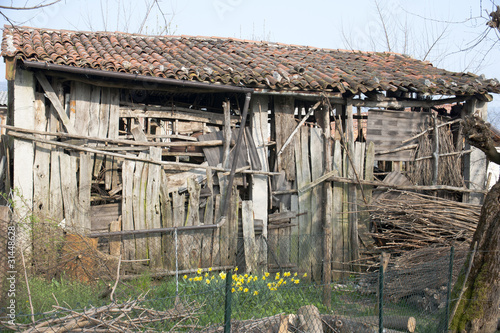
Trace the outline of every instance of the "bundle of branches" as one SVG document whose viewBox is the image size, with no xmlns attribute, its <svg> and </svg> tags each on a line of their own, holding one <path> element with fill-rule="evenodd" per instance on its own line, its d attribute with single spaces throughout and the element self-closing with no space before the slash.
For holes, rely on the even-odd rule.
<svg viewBox="0 0 500 333">
<path fill-rule="evenodd" d="M 451 155 L 446 155 L 457 151 L 453 142 L 453 135 L 450 124 L 439 128 L 439 154 L 444 156 L 439 156 L 438 173 L 437 183 L 441 185 L 446 185 L 460 187 L 464 186 L 461 172 L 461 168 L 456 167 L 461 164 L 461 155 L 457 154 Z M 433 155 L 435 150 L 434 145 L 433 131 L 427 134 L 421 135 L 418 139 L 418 148 L 415 154 L 414 164 L 408 175 L 413 184 L 426 185 L 432 185 L 434 164 Z"/>
<path fill-rule="evenodd" d="M 391 261 L 390 262 L 384 277 L 384 296 L 389 300 L 393 302 L 404 300 L 424 310 L 434 311 L 445 306 L 449 272 L 448 268 L 450 264 L 450 247 L 436 246 L 432 246 L 412 251 L 409 251 Z M 452 281 L 455 282 L 462 267 L 466 259 L 469 248 L 466 242 L 455 245 L 452 275 Z M 363 292 L 368 292 L 375 293 L 378 286 L 378 272 L 371 272 L 365 276 L 360 284 L 364 288 Z"/>
<path fill-rule="evenodd" d="M 162 323 L 162 329 L 157 330 L 162 332 L 166 328 L 173 329 L 180 324 L 190 319 L 195 320 L 200 313 L 194 303 L 187 304 L 179 303 L 173 308 L 168 310 L 163 311 L 147 308 L 141 305 L 144 301 L 144 295 L 134 300 L 130 300 L 123 303 L 113 303 L 99 307 L 93 307 L 78 311 L 57 305 L 53 305 L 54 310 L 41 314 L 45 319 L 40 320 L 31 324 L 19 324 L 15 326 L 9 325 L 8 322 L 1 322 L 2 326 L 6 328 L 27 333 L 36 332 L 45 332 L 49 333 L 58 332 L 72 332 L 76 330 L 79 332 L 127 332 L 131 331 L 152 332 L 156 332 L 153 326 L 157 323 Z"/>
<path fill-rule="evenodd" d="M 458 202 L 412 192 L 400 191 L 391 191 L 391 193 L 398 193 L 398 195 L 382 196 L 368 207 L 372 223 L 371 235 L 376 241 L 376 247 L 387 252 L 398 253 L 407 250 L 417 249 L 435 244 L 448 245 L 455 241 L 462 242 L 470 242 L 479 220 L 481 206 Z"/>
</svg>

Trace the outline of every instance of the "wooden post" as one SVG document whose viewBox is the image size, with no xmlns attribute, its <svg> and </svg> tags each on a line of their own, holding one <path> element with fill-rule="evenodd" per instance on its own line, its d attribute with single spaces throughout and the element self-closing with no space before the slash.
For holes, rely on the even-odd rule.
<svg viewBox="0 0 500 333">
<path fill-rule="evenodd" d="M 112 236 L 109 241 L 110 253 L 110 255 L 118 257 L 122 256 L 121 255 L 121 236 Z M 111 222 L 109 226 L 109 230 L 110 232 L 117 231 L 121 231 L 121 217 L 120 215 L 119 220 Z"/>
<path fill-rule="evenodd" d="M 339 280 L 342 276 L 341 271 L 345 268 L 343 267 L 344 259 L 344 247 L 348 245 L 344 243 L 343 212 L 343 199 L 344 187 L 342 183 L 337 182 L 333 182 L 332 197 L 332 242 L 332 268 L 334 272 L 332 276 L 333 280 Z M 342 149 L 339 139 L 334 142 L 334 148 L 332 165 L 332 169 L 336 176 L 343 176 L 342 167 Z"/>
<path fill-rule="evenodd" d="M 262 240 L 258 242 L 259 246 L 257 251 L 259 252 L 257 261 L 260 271 L 266 270 L 267 266 L 267 245 L 264 239 L 267 239 L 268 235 L 268 200 L 268 177 L 265 175 L 252 175 L 251 196 L 253 203 L 252 207 L 253 211 L 253 219 L 263 220 Z M 256 147 L 260 162 L 262 171 L 269 171 L 268 160 L 268 150 L 266 145 L 268 134 L 268 96 L 258 95 L 252 98 L 251 105 L 251 133 Z"/>
<path fill-rule="evenodd" d="M 13 187 L 16 191 L 14 199 L 14 220 L 23 225 L 18 232 L 18 247 L 23 250 L 28 261 L 31 259 L 32 246 L 30 238 L 31 230 L 31 225 L 28 218 L 32 212 L 33 194 L 33 174 L 34 154 L 33 143 L 28 141 L 18 140 L 14 140 L 14 146 Z M 14 81 L 14 99 L 13 103 L 14 121 L 14 126 L 29 129 L 34 129 L 35 125 L 35 85 L 33 73 L 28 71 L 17 68 Z"/>
<path fill-rule="evenodd" d="M 85 235 L 91 232 L 90 208 L 91 194 L 92 172 L 91 157 L 90 153 L 80 152 L 79 180 L 78 196 L 77 209 L 77 218 L 79 221 L 80 227 L 84 235 Z"/>
</svg>

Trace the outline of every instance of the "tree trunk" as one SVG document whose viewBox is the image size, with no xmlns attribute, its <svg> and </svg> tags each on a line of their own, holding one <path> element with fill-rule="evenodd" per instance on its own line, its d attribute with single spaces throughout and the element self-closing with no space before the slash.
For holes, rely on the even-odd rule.
<svg viewBox="0 0 500 333">
<path fill-rule="evenodd" d="M 492 187 L 485 199 L 481 212 L 479 222 L 471 243 L 471 249 L 477 241 L 477 250 L 473 258 L 468 258 L 474 262 L 464 286 L 465 290 L 460 300 L 456 300 L 459 296 L 461 287 L 465 278 L 465 268 L 460 274 L 453 290 L 451 308 L 455 308 L 455 302 L 459 302 L 450 326 L 452 332 L 485 333 L 492 333 L 496 331 L 498 318 L 500 317 L 500 233 L 500 182 Z M 495 160 L 496 151 L 492 154 L 491 146 L 487 141 L 491 141 L 488 126 L 475 118 L 466 120 L 464 131 L 471 144 L 484 151 L 491 160 Z M 480 137 L 487 139 L 477 142 Z M 468 260 L 464 266 L 468 267 Z"/>
</svg>

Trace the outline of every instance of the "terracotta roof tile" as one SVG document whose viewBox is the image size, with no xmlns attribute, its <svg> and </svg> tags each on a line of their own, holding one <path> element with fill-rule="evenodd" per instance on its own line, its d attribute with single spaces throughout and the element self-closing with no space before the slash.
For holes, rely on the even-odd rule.
<svg viewBox="0 0 500 333">
<path fill-rule="evenodd" d="M 312 47 L 252 41 L 231 38 L 180 36 L 149 36 L 107 32 L 88 32 L 40 29 L 25 27 L 14 28 L 6 26 L 3 33 L 2 55 L 26 60 L 152 76 L 279 90 L 334 91 L 357 93 L 378 90 L 394 91 L 400 89 L 424 93 L 449 95 L 500 92 L 500 83 L 496 80 L 491 80 L 469 73 L 456 73 L 433 67 L 430 63 L 416 60 L 402 54 L 322 49 Z"/>
</svg>

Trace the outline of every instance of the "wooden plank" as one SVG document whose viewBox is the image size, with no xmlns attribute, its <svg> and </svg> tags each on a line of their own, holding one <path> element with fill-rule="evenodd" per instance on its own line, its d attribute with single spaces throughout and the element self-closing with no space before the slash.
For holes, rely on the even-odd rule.
<svg viewBox="0 0 500 333">
<path fill-rule="evenodd" d="M 14 205 L 15 209 L 13 217 L 18 223 L 22 223 L 32 212 L 33 194 L 33 174 L 34 150 L 32 142 L 20 140 L 14 140 L 13 173 L 13 187 L 18 191 L 14 198 Z M 34 129 L 35 121 L 35 85 L 33 73 L 18 68 L 15 75 L 14 86 L 13 116 L 14 120 L 14 126 L 30 129 Z M 17 236 L 19 241 L 17 245 L 21 248 L 26 248 L 26 255 L 31 254 L 31 242 L 30 237 L 31 228 L 28 222 L 25 228 L 21 228 Z"/>
<path fill-rule="evenodd" d="M 185 226 L 195 226 L 200 224 L 199 217 L 200 196 L 201 186 L 194 178 L 189 178 L 187 182 L 188 196 L 188 205 L 186 215 L 186 219 Z M 202 240 L 201 238 L 202 234 L 194 231 L 183 232 L 183 237 L 185 241 L 185 247 L 186 255 L 189 259 L 189 269 L 200 267 L 201 260 Z"/>
<path fill-rule="evenodd" d="M 185 215 L 185 208 L 186 194 L 180 194 L 177 192 L 172 192 L 172 202 L 173 216 L 174 226 L 183 226 L 186 220 Z M 179 269 L 189 269 L 189 259 L 187 254 L 186 249 L 188 245 L 185 240 L 184 233 L 178 233 L 178 242 L 177 246 L 178 256 L 178 265 Z"/>
<path fill-rule="evenodd" d="M 330 284 L 332 280 L 331 272 L 332 266 L 331 254 L 332 250 L 332 212 L 333 200 L 332 183 L 324 183 L 322 187 L 323 199 L 323 219 L 322 223 L 323 243 L 322 241 L 323 273 L 322 282 L 325 284 L 323 288 L 323 304 L 329 309 L 331 305 L 331 288 Z M 331 137 L 331 111 L 329 105 L 325 105 L 319 118 L 319 122 L 322 129 L 324 158 L 323 171 L 324 174 L 331 172 L 332 168 L 332 159 L 333 155 Z"/>
<path fill-rule="evenodd" d="M 214 224 L 214 203 L 213 180 L 213 174 L 211 169 L 206 169 L 206 188 L 210 194 L 206 199 L 206 201 L 203 219 L 203 224 L 207 225 L 210 224 Z M 203 267 L 212 267 L 213 265 L 212 257 L 213 239 L 214 230 L 211 230 L 203 232 L 202 241 L 203 245 L 202 246 L 201 260 Z"/>
<path fill-rule="evenodd" d="M 111 89 L 110 92 L 109 117 L 108 138 L 114 139 L 118 138 L 119 122 L 119 89 Z M 106 158 L 105 188 L 107 190 L 116 188 L 118 181 L 117 167 L 116 158 Z"/>
<path fill-rule="evenodd" d="M 284 266 L 289 265 L 290 261 L 290 228 L 289 224 L 284 224 L 280 225 L 269 225 L 267 228 L 284 226 L 285 227 L 277 229 L 278 233 L 277 243 L 278 253 L 278 260 L 280 265 Z M 283 211 L 287 210 L 284 203 L 280 203 L 280 210 Z"/>
<path fill-rule="evenodd" d="M 253 206 L 252 201 L 242 201 L 242 219 L 243 239 L 244 243 L 245 265 L 246 263 L 245 272 L 249 274 L 256 272 L 257 267 L 257 262 L 259 253 L 256 246 L 254 229 Z"/>
<path fill-rule="evenodd" d="M 66 129 L 68 133 L 72 134 L 76 133 L 73 126 L 72 126 L 63 106 L 56 93 L 48 81 L 45 75 L 41 72 L 37 71 L 35 75 L 36 75 L 37 79 L 57 112 L 60 119 Z"/>
<path fill-rule="evenodd" d="M 136 166 L 136 162 L 128 160 L 125 160 L 123 165 L 122 194 L 122 230 L 134 230 L 134 202 L 133 195 L 135 175 L 134 170 Z M 136 260 L 136 252 L 135 239 L 134 235 L 127 235 L 122 237 L 123 247 L 123 252 L 122 259 L 131 260 Z M 146 257 L 141 257 L 139 258 L 143 259 Z"/>
<path fill-rule="evenodd" d="M 333 269 L 332 279 L 339 281 L 343 275 L 339 272 L 343 270 L 344 255 L 343 251 L 344 245 L 343 218 L 342 214 L 343 210 L 343 188 L 344 190 L 343 183 L 333 182 L 332 187 L 332 243 L 332 271 Z M 342 176 L 342 150 L 340 141 L 336 140 L 334 144 L 332 171 L 338 176 Z"/>
<path fill-rule="evenodd" d="M 100 116 L 101 87 L 93 86 L 92 85 L 91 90 L 89 112 L 88 135 L 92 137 L 92 136 L 96 137 L 99 136 Z"/>
<path fill-rule="evenodd" d="M 299 260 L 298 262 L 299 254 L 298 250 L 299 248 L 299 228 L 298 230 L 299 218 L 294 216 L 289 222 L 294 225 L 290 229 L 290 262 L 298 266 Z M 299 202 L 298 195 L 291 195 L 291 210 L 295 212 L 299 212 Z"/>
<path fill-rule="evenodd" d="M 146 221 L 146 190 L 148 166 L 145 162 L 135 162 L 135 168 L 132 172 L 133 176 L 133 184 L 131 197 L 133 210 L 133 230 L 143 230 L 148 228 Z M 148 259 L 148 247 L 146 235 L 136 235 L 135 240 L 135 251 L 136 259 Z M 148 154 L 141 152 L 138 157 L 147 158 Z M 129 177 L 127 176 L 123 175 L 123 177 Z M 123 172 L 125 172 L 124 168 Z"/>
<path fill-rule="evenodd" d="M 322 247 L 323 213 L 324 209 L 323 204 L 323 195 L 322 187 L 317 186 L 311 190 L 311 246 L 312 256 L 311 260 L 312 270 L 312 278 L 316 281 L 321 281 L 322 263 Z M 311 179 L 314 180 L 320 177 L 324 174 L 324 143 L 321 128 L 310 128 L 310 146 L 309 150 L 311 162 Z"/>
<path fill-rule="evenodd" d="M 230 145 L 232 139 L 232 135 L 230 119 L 230 103 L 226 100 L 223 104 L 224 119 L 223 134 L 222 159 L 216 163 L 222 163 L 222 167 L 226 169 L 231 165 L 229 163 Z"/>
<path fill-rule="evenodd" d="M 50 198 L 49 203 L 51 215 L 53 220 L 58 223 L 62 221 L 64 217 L 63 200 L 62 188 L 61 179 L 61 172 L 60 157 L 62 153 L 62 149 L 55 148 L 51 151 L 50 160 Z"/>
<path fill-rule="evenodd" d="M 167 187 L 167 179 L 166 174 L 163 170 L 161 173 L 160 195 L 161 207 L 162 221 L 162 225 L 169 228 L 174 226 L 173 218 L 172 213 L 172 201 L 169 194 Z M 163 258 L 163 263 L 165 269 L 170 271 L 175 270 L 175 242 L 173 233 L 162 233 L 162 245 L 165 256 Z"/>
<path fill-rule="evenodd" d="M 107 136 L 109 124 L 109 118 L 110 96 L 110 88 L 102 88 L 100 105 L 99 106 L 99 122 L 98 137 L 102 138 L 106 138 Z M 105 160 L 105 157 L 100 155 L 96 155 L 95 159 L 94 172 L 94 177 L 98 177 L 102 170 L 102 166 Z M 100 146 L 103 144 L 99 144 L 96 146 Z"/>
<path fill-rule="evenodd" d="M 268 158 L 268 147 L 264 144 L 268 142 L 268 108 L 269 98 L 266 96 L 253 96 L 251 102 L 251 132 L 253 141 L 260 164 L 259 170 L 265 171 L 269 171 Z M 252 175 L 251 196 L 253 203 L 253 214 L 254 219 L 263 220 L 263 229 L 261 238 L 267 238 L 268 213 L 269 207 L 269 180 L 267 175 Z M 264 271 L 267 267 L 267 243 L 261 239 L 258 243 L 258 247 L 259 255 L 257 261 L 259 265 L 259 271 Z"/>
<path fill-rule="evenodd" d="M 275 120 L 274 127 L 276 131 L 276 150 L 280 151 L 288 138 L 295 128 L 296 122 L 294 114 L 295 110 L 294 101 L 293 97 L 283 96 L 276 96 L 274 99 L 274 116 L 275 114 L 274 122 Z M 297 139 L 296 135 L 284 150 L 278 159 L 275 171 L 279 171 L 284 170 L 286 174 L 286 178 L 289 182 L 295 180 L 295 168 L 296 166 L 294 154 L 294 143 Z"/>
<path fill-rule="evenodd" d="M 146 215 L 147 227 L 155 229 L 162 227 L 161 220 L 160 197 L 160 190 L 159 188 L 161 180 L 161 166 L 154 164 L 150 164 L 148 168 L 146 196 L 145 204 L 146 206 Z M 150 262 L 150 267 L 154 270 L 158 270 L 163 268 L 162 257 L 161 234 L 157 233 L 153 233 L 148 235 L 148 246 Z M 157 147 L 150 147 L 150 158 L 153 160 L 161 160 L 161 148 Z"/>
<path fill-rule="evenodd" d="M 78 206 L 78 198 L 77 175 L 76 171 L 77 169 L 77 155 L 74 153 L 69 154 L 63 153 L 60 157 L 62 191 L 63 195 L 64 209 L 64 213 L 66 229 L 75 234 L 84 234 L 84 230 L 82 230 L 79 220 L 77 216 L 78 212 L 77 208 Z"/>
<path fill-rule="evenodd" d="M 356 272 L 360 267 L 354 264 L 359 258 L 358 231 L 357 197 L 356 186 L 355 184 L 348 184 L 348 204 L 349 240 L 350 249 L 349 247 L 350 260 L 353 264 L 352 269 Z M 346 121 L 347 149 L 347 174 L 350 179 L 355 179 L 356 166 L 355 161 L 354 123 L 353 122 L 353 108 L 351 104 L 347 104 L 346 109 L 347 123 Z"/>
<path fill-rule="evenodd" d="M 213 236 L 211 256 L 211 260 L 214 266 L 220 266 L 221 262 L 221 250 L 220 252 L 221 244 L 221 231 L 220 233 L 221 228 L 216 228 L 213 233 Z M 214 208 L 214 222 L 218 221 L 220 217 L 220 211 L 221 195 L 217 194 L 215 197 Z"/>
<path fill-rule="evenodd" d="M 90 119 L 90 110 L 91 90 L 91 86 L 82 82 L 74 81 L 72 84 L 71 89 L 74 89 L 74 95 L 72 91 L 72 96 L 74 96 L 75 102 L 75 127 L 74 127 L 76 134 L 84 135 L 88 135 Z"/>
<path fill-rule="evenodd" d="M 42 143 L 35 143 L 33 173 L 33 214 L 38 218 L 40 223 L 47 223 L 51 218 L 49 215 L 49 194 L 50 190 L 49 186 L 50 181 L 49 177 L 50 165 L 50 146 Z M 46 115 L 45 100 L 44 94 L 36 93 L 35 98 L 35 130 L 43 131 L 47 130 L 48 123 Z"/>
<path fill-rule="evenodd" d="M 91 232 L 90 207 L 91 196 L 92 174 L 92 163 L 91 155 L 88 153 L 80 152 L 79 165 L 79 181 L 77 210 L 77 217 L 79 221 L 80 228 L 83 230 L 83 234 L 85 235 Z"/>
<path fill-rule="evenodd" d="M 109 241 L 110 253 L 110 255 L 118 257 L 122 256 L 121 255 L 121 236 L 112 236 Z M 116 221 L 111 222 L 109 225 L 109 231 L 112 232 L 117 231 L 121 231 L 121 216 L 120 219 Z"/>
<path fill-rule="evenodd" d="M 104 232 L 109 231 L 109 224 L 112 222 L 117 221 L 122 213 L 122 206 L 121 202 L 117 203 L 98 205 L 91 206 L 90 211 L 91 228 L 92 232 Z"/>
<path fill-rule="evenodd" d="M 227 223 L 229 228 L 228 246 L 228 263 L 234 265 L 236 264 L 236 260 L 238 249 L 237 244 L 238 240 L 237 234 L 238 236 L 238 224 L 240 202 L 241 200 L 236 185 L 233 185 L 233 189 L 231 204 L 228 209 L 228 216 Z"/>
<path fill-rule="evenodd" d="M 303 193 L 299 193 L 298 197 L 299 201 L 299 236 L 299 268 L 311 276 L 311 245 L 311 196 L 310 191 Z M 300 131 L 300 135 L 297 136 L 295 142 L 295 150 L 297 187 L 300 188 L 304 186 L 311 181 L 311 177 L 309 159 L 309 146 L 308 142 L 309 138 L 309 127 L 302 127 Z"/>
</svg>

